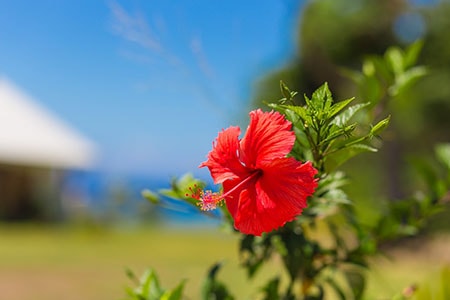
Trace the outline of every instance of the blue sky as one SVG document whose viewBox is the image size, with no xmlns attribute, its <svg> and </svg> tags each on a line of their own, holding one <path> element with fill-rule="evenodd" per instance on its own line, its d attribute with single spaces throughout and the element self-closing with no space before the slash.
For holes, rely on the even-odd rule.
<svg viewBox="0 0 450 300">
<path fill-rule="evenodd" d="M 243 121 L 254 82 L 261 74 L 288 61 L 294 50 L 294 27 L 302 1 L 256 1 L 202 1 L 94 1 L 90 0 L 66 1 L 52 1 L 0 0 L 0 75 L 5 76 L 54 113 L 68 122 L 97 144 L 99 152 L 97 167 L 108 172 L 177 175 L 191 171 L 198 174 L 197 167 L 205 158 L 219 130 Z"/>
</svg>

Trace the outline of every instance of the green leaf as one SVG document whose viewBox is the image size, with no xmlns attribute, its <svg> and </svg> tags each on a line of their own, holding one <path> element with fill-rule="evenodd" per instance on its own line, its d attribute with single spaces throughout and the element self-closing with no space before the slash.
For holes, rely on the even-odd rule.
<svg viewBox="0 0 450 300">
<path fill-rule="evenodd" d="M 134 289 L 126 288 L 127 294 L 133 298 L 131 299 L 148 300 L 159 300 L 164 291 L 160 286 L 156 273 L 151 269 L 147 269 L 143 274 L 138 282 L 138 286 Z M 127 270 L 127 276 L 134 281 L 138 280 L 137 279 L 134 274 L 131 270 Z"/>
<path fill-rule="evenodd" d="M 280 300 L 280 296 L 278 291 L 279 289 L 280 278 L 279 277 L 275 277 L 266 284 L 262 289 L 264 293 L 265 294 L 263 299 L 266 300 Z"/>
<path fill-rule="evenodd" d="M 305 107 L 299 106 L 287 105 L 289 106 L 283 106 L 287 109 L 293 112 L 301 118 L 304 122 L 311 123 L 311 118 L 308 113 Z"/>
<path fill-rule="evenodd" d="M 362 98 L 368 100 L 366 101 L 370 102 L 370 106 L 373 107 L 382 99 L 384 91 L 384 88 L 380 82 L 377 77 L 365 77 L 363 82 L 360 84 L 361 96 Z"/>
<path fill-rule="evenodd" d="M 344 173 L 342 172 L 333 172 L 324 177 L 319 180 L 318 187 L 316 190 L 315 194 L 320 196 L 321 195 L 330 190 L 337 189 L 342 187 L 348 184 L 349 182 L 348 178 L 346 178 Z"/>
<path fill-rule="evenodd" d="M 389 86 L 389 91 L 390 95 L 395 96 L 399 94 L 404 90 L 405 90 L 413 84 L 419 79 L 427 74 L 427 68 L 422 66 L 418 66 L 410 69 L 401 74 L 396 78 L 395 83 L 390 88 Z"/>
<path fill-rule="evenodd" d="M 435 148 L 435 152 L 438 159 L 441 162 L 445 165 L 448 170 L 450 170 L 450 143 L 447 143 L 443 144 L 438 144 Z"/>
<path fill-rule="evenodd" d="M 294 98 L 297 93 L 298 92 L 294 92 L 290 91 L 290 90 L 284 82 L 280 80 L 280 88 L 281 92 L 284 97 L 284 98 L 280 100 L 280 104 L 281 102 L 282 104 L 288 101 L 290 101 Z"/>
<path fill-rule="evenodd" d="M 291 95 L 291 91 L 290 90 L 284 82 L 280 80 L 280 88 L 281 92 L 285 99 L 290 100 Z"/>
<path fill-rule="evenodd" d="M 330 90 L 329 90 L 327 82 L 326 82 L 318 88 L 313 94 L 311 100 L 311 106 L 315 109 L 320 110 L 318 109 L 323 109 L 326 111 L 329 107 L 330 109 L 333 100 L 332 99 L 332 95 Z"/>
<path fill-rule="evenodd" d="M 385 55 L 385 59 L 389 64 L 392 70 L 396 76 L 400 75 L 404 70 L 403 54 L 401 49 L 397 47 L 391 47 L 386 51 Z"/>
<path fill-rule="evenodd" d="M 327 278 L 326 281 L 334 290 L 337 294 L 339 298 L 339 299 L 344 300 L 348 299 L 347 298 L 341 287 L 337 284 L 335 280 L 331 278 Z"/>
<path fill-rule="evenodd" d="M 423 40 L 418 40 L 413 43 L 405 50 L 404 61 L 404 68 L 408 68 L 416 64 L 421 51 L 423 47 Z"/>
<path fill-rule="evenodd" d="M 233 300 L 234 298 L 228 291 L 228 290 L 224 284 L 220 282 L 216 279 L 217 274 L 223 264 L 219 262 L 215 264 L 210 268 L 208 272 L 207 277 L 204 282 L 202 288 L 202 300 L 208 300 L 212 299 L 217 300 Z"/>
<path fill-rule="evenodd" d="M 271 235 L 265 235 L 262 237 L 256 237 L 252 235 L 243 235 L 241 239 L 240 244 L 239 253 L 242 259 L 242 264 L 247 270 L 247 274 L 249 278 L 252 278 L 257 272 L 262 265 L 270 256 L 273 250 L 272 243 Z"/>
<path fill-rule="evenodd" d="M 362 104 L 357 104 L 350 107 L 337 116 L 335 118 L 331 123 L 337 125 L 338 127 L 342 127 L 346 125 L 349 120 L 360 110 L 365 107 L 369 105 L 371 103 L 360 103 Z"/>
<path fill-rule="evenodd" d="M 390 116 L 388 116 L 388 117 L 382 120 L 372 127 L 370 131 L 370 135 L 373 136 L 378 136 L 383 130 L 387 128 L 388 125 L 390 120 Z"/>
<path fill-rule="evenodd" d="M 185 284 L 185 280 L 184 280 L 178 284 L 174 289 L 166 291 L 161 297 L 160 300 L 178 300 L 182 299 L 184 286 Z"/>
<path fill-rule="evenodd" d="M 203 181 L 195 178 L 189 172 L 180 178 L 176 178 L 172 179 L 171 184 L 171 189 L 163 189 L 159 190 L 159 193 L 164 196 L 171 198 L 175 200 L 181 200 L 187 202 L 192 205 L 196 206 L 197 200 L 192 198 L 190 195 L 192 194 L 192 189 L 196 187 L 200 189 L 204 189 L 206 185 Z"/>
<path fill-rule="evenodd" d="M 133 288 L 127 287 L 125 287 L 125 290 L 126 294 L 130 297 L 125 299 L 129 299 L 131 300 L 131 299 L 135 300 L 133 299 L 138 299 Z"/>
<path fill-rule="evenodd" d="M 394 74 L 392 72 L 392 68 L 391 70 L 390 65 L 383 57 L 377 56 L 372 56 L 367 59 L 370 59 L 373 63 L 376 69 L 377 76 L 375 77 L 381 77 L 381 80 L 388 83 L 393 82 L 394 78 Z M 370 77 L 374 79 L 376 78 L 374 77 Z"/>
<path fill-rule="evenodd" d="M 185 281 L 185 279 L 172 290 L 164 290 L 160 285 L 157 274 L 154 270 L 150 269 L 145 270 L 139 281 L 137 279 L 133 272 L 127 268 L 126 273 L 129 278 L 135 282 L 137 281 L 137 287 L 133 289 L 131 288 L 125 288 L 130 300 L 181 300 Z"/>
<path fill-rule="evenodd" d="M 159 283 L 159 280 L 156 273 L 152 270 L 150 269 L 145 271 L 140 280 L 140 287 L 138 287 L 140 294 L 150 300 L 156 299 L 155 300 L 160 298 L 164 291 L 161 287 Z"/>
<path fill-rule="evenodd" d="M 326 195 L 326 199 L 327 197 L 329 199 L 331 203 L 338 204 L 347 204 L 347 205 L 352 203 L 348 198 L 347 194 L 343 191 L 339 189 L 332 189 L 334 190 L 330 190 Z"/>
<path fill-rule="evenodd" d="M 371 77 L 375 75 L 376 70 L 374 62 L 371 60 L 367 60 L 369 59 L 365 60 L 364 61 L 362 67 L 362 71 L 365 76 L 367 77 Z"/>
<path fill-rule="evenodd" d="M 354 144 L 328 155 L 326 158 L 325 164 L 328 170 L 331 172 L 351 158 L 363 152 L 377 152 L 378 150 L 372 147 L 365 144 Z"/>
<path fill-rule="evenodd" d="M 150 190 L 146 189 L 141 192 L 141 194 L 142 196 L 149 201 L 154 204 L 156 204 L 160 203 L 160 199 L 157 193 L 154 192 Z"/>
<path fill-rule="evenodd" d="M 332 106 L 328 114 L 329 119 L 330 118 L 334 116 L 338 113 L 351 102 L 355 99 L 354 97 L 349 99 L 348 99 L 338 102 L 333 105 Z"/>
<path fill-rule="evenodd" d="M 334 127 L 330 132 L 326 139 L 322 140 L 320 144 L 318 145 L 326 144 L 337 138 L 341 137 L 342 136 L 347 136 L 347 137 L 351 136 L 351 133 L 355 130 L 356 126 L 356 124 L 350 124 L 350 125 L 340 128 L 336 127 L 338 126 L 332 126 Z"/>
<path fill-rule="evenodd" d="M 365 278 L 362 274 L 362 273 L 355 270 L 347 270 L 343 272 L 348 282 L 353 294 L 355 300 L 361 299 L 362 298 L 366 283 Z"/>
<path fill-rule="evenodd" d="M 357 71 L 345 68 L 340 68 L 340 73 L 351 80 L 356 84 L 358 85 L 361 84 L 362 81 L 364 77 L 363 74 Z"/>
</svg>

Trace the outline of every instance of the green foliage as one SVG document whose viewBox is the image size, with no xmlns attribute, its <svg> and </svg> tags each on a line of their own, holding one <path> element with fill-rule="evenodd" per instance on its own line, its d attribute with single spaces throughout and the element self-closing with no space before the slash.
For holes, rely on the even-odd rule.
<svg viewBox="0 0 450 300">
<path fill-rule="evenodd" d="M 262 289 L 263 295 L 264 295 L 262 299 L 265 300 L 280 300 L 279 289 L 280 279 L 278 276 L 274 278 L 266 283 L 266 284 Z"/>
<path fill-rule="evenodd" d="M 168 290 L 163 289 L 160 285 L 158 277 L 155 271 L 151 269 L 147 269 L 139 280 L 131 270 L 127 270 L 127 274 L 130 279 L 135 282 L 137 286 L 134 288 L 127 288 L 126 291 L 129 296 L 123 300 L 178 300 L 182 299 L 182 295 L 185 282 L 184 280 L 178 284 L 174 289 Z"/>
<path fill-rule="evenodd" d="M 372 107 L 379 106 L 379 108 L 384 109 L 390 99 L 395 98 L 408 89 L 419 79 L 427 74 L 427 67 L 416 65 L 420 51 L 424 43 L 419 40 L 404 50 L 395 46 L 389 47 L 383 55 L 371 55 L 366 58 L 363 63 L 362 72 L 346 69 L 341 69 L 344 74 L 355 82 L 358 88 L 361 98 L 370 101 Z"/>
<path fill-rule="evenodd" d="M 217 274 L 220 269 L 222 265 L 221 263 L 215 263 L 209 270 L 206 278 L 203 284 L 202 291 L 202 300 L 233 300 L 234 298 L 229 292 L 225 285 L 221 282 L 217 280 Z"/>
<path fill-rule="evenodd" d="M 280 277 L 276 277 L 266 284 L 263 290 L 266 299 L 271 299 L 276 291 L 281 299 L 297 299 L 301 297 L 308 299 L 325 299 L 330 290 L 340 299 L 360 299 L 363 294 L 365 283 L 366 256 L 375 252 L 374 243 L 365 227 L 359 224 L 352 208 L 352 202 L 341 188 L 348 183 L 347 177 L 337 169 L 346 161 L 363 152 L 376 150 L 371 143 L 374 137 L 379 135 L 389 122 L 389 116 L 372 126 L 360 126 L 357 122 L 353 121 L 358 113 L 362 113 L 369 103 L 350 105 L 354 98 L 337 102 L 333 100 L 332 94 L 326 83 L 317 89 L 310 98 L 304 95 L 305 105 L 295 105 L 295 93 L 290 91 L 282 81 L 280 85 L 283 97 L 278 104 L 270 103 L 270 107 L 282 113 L 292 122 L 297 139 L 291 154 L 300 161 L 311 160 L 320 173 L 319 185 L 307 208 L 300 217 L 278 230 L 266 234 L 261 237 L 243 236 L 240 245 L 241 264 L 247 269 L 249 277 L 253 277 L 264 263 L 274 255 L 280 257 L 289 280 L 287 287 L 283 290 L 279 286 Z M 350 244 L 348 238 L 353 235 L 358 243 Z M 324 243 L 324 237 L 330 241 Z"/>
<path fill-rule="evenodd" d="M 148 190 L 144 190 L 141 195 L 146 199 L 152 203 L 156 204 L 160 204 L 164 201 L 161 196 L 164 196 L 174 200 L 187 202 L 190 204 L 194 204 L 197 202 L 190 196 L 193 192 L 191 187 L 197 187 L 201 189 L 205 188 L 206 184 L 202 181 L 193 177 L 189 172 L 180 178 L 173 178 L 171 181 L 171 185 L 170 189 L 163 189 L 155 192 Z"/>
<path fill-rule="evenodd" d="M 221 218 L 225 220 L 224 225 L 233 228 L 231 216 L 225 206 L 219 206 L 220 211 L 220 215 L 214 214 L 208 211 L 203 211 L 198 205 L 198 199 L 192 197 L 196 190 L 204 190 L 206 187 L 206 183 L 202 180 L 195 178 L 192 174 L 188 173 L 179 178 L 172 178 L 170 188 L 166 189 L 162 189 L 155 192 L 147 189 L 141 192 L 143 197 L 151 203 L 171 210 L 185 212 L 184 209 L 172 202 L 166 199 L 170 199 L 180 203 L 186 203 L 196 208 L 200 212 L 205 215 L 214 218 Z"/>
<path fill-rule="evenodd" d="M 293 124 L 297 137 L 297 141 L 294 147 L 292 155 L 301 161 L 310 160 L 314 162 L 316 168 L 322 173 L 329 173 L 354 156 L 365 151 L 377 151 L 368 142 L 385 128 L 389 122 L 389 117 L 382 120 L 375 125 L 369 130 L 363 133 L 357 126 L 357 123 L 351 122 L 353 116 L 359 111 L 370 104 L 368 103 L 355 105 L 347 107 L 355 98 L 352 98 L 335 103 L 327 84 L 326 83 L 315 91 L 310 99 L 305 95 L 304 97 L 306 104 L 305 106 L 269 103 L 270 107 L 284 114 Z M 285 84 L 281 82 L 282 92 L 286 95 L 288 91 L 291 96 L 281 99 L 280 103 L 292 102 L 295 93 L 289 91 Z"/>
<path fill-rule="evenodd" d="M 425 227 L 428 220 L 437 213 L 445 209 L 446 207 L 447 198 L 450 194 L 450 158 L 450 144 L 438 144 L 435 148 L 435 160 L 425 160 L 421 158 L 417 158 L 411 159 L 411 163 L 415 168 L 418 175 L 422 178 L 423 186 L 422 191 L 418 192 L 407 198 L 394 201 L 388 203 L 387 207 L 374 230 L 376 236 L 379 243 L 389 240 L 404 236 L 411 236 L 417 234 L 421 228 Z"/>
</svg>

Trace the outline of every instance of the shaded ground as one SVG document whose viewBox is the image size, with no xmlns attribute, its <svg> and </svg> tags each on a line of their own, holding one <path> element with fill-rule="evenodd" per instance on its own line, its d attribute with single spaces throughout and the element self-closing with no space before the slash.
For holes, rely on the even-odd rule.
<svg viewBox="0 0 450 300">
<path fill-rule="evenodd" d="M 125 275 L 124 268 L 129 267 L 139 274 L 147 267 L 154 267 L 159 273 L 163 287 L 173 287 L 183 278 L 187 278 L 186 291 L 190 299 L 197 299 L 202 279 L 208 267 L 218 260 L 224 260 L 225 265 L 220 276 L 240 300 L 252 297 L 247 293 L 254 290 L 265 277 L 273 275 L 276 265 L 269 265 L 265 272 L 250 285 L 245 279 L 245 274 L 238 268 L 237 251 L 237 242 L 234 236 L 214 230 L 200 232 L 186 229 L 180 230 L 131 229 L 116 231 L 35 227 L 31 226 L 21 227 L 0 226 L 0 299 L 30 300 L 122 299 L 125 294 L 124 287 L 131 284 Z M 442 265 L 450 265 L 450 236 L 443 236 L 407 242 L 401 250 L 391 249 L 387 257 L 380 257 L 372 260 L 373 268 L 370 277 L 369 291 L 370 299 L 386 299 L 397 293 L 409 284 L 422 282 L 437 272 Z"/>
<path fill-rule="evenodd" d="M 450 268 L 450 235 L 445 235 L 441 234 L 433 237 L 405 240 L 402 245 L 386 250 L 386 255 L 378 257 L 372 261 L 372 267 L 369 279 L 368 295 L 372 295 L 372 299 L 391 299 L 393 295 L 397 294 L 409 286 L 414 285 L 418 287 L 424 286 L 428 286 L 437 278 L 444 267 Z"/>
</svg>

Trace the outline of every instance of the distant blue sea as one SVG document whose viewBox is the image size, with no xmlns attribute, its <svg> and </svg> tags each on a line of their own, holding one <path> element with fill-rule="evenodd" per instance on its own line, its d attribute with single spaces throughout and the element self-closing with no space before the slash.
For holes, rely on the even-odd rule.
<svg viewBox="0 0 450 300">
<path fill-rule="evenodd" d="M 148 189 L 153 191 L 157 191 L 161 189 L 169 188 L 171 178 L 165 178 L 152 175 L 114 175 L 106 173 L 93 171 L 71 171 L 64 177 L 64 182 L 65 190 L 75 193 L 80 197 L 80 195 L 92 216 L 100 218 L 114 217 L 126 220 L 138 220 L 143 222 L 155 220 L 169 225 L 182 226 L 188 225 L 193 226 L 211 225 L 218 224 L 218 220 L 204 215 L 196 208 L 183 202 L 167 198 L 163 198 L 164 204 L 171 206 L 177 209 L 170 209 L 153 204 L 143 198 L 141 194 L 143 190 Z"/>
</svg>

